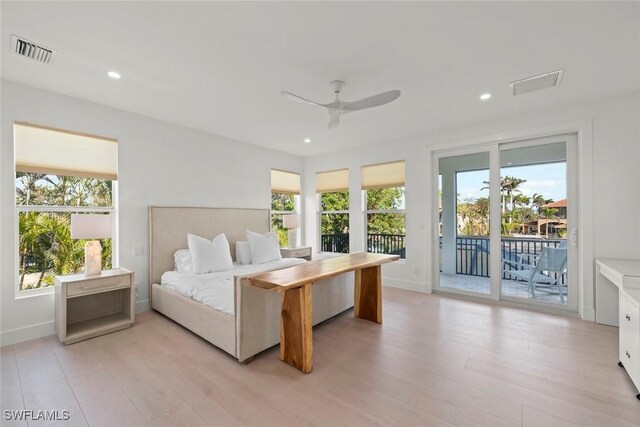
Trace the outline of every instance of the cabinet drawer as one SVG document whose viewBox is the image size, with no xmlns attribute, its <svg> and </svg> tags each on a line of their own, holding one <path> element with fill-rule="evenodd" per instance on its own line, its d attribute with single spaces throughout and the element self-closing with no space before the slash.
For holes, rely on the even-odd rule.
<svg viewBox="0 0 640 427">
<path fill-rule="evenodd" d="M 637 337 L 629 337 L 631 336 L 623 337 L 621 333 L 620 352 L 619 358 L 628 374 L 638 389 L 640 391 L 640 357 L 639 353 L 640 347 Z"/>
<path fill-rule="evenodd" d="M 619 326 L 621 330 L 621 335 L 623 329 L 632 335 L 638 337 L 640 336 L 640 310 L 636 302 L 623 292 L 620 292 L 620 296 L 619 300 L 620 304 L 619 309 Z"/>
<path fill-rule="evenodd" d="M 640 309 L 636 303 L 629 297 L 624 292 L 620 292 L 619 331 L 619 358 L 636 387 L 640 388 Z"/>
<path fill-rule="evenodd" d="M 130 275 L 122 275 L 110 277 L 103 277 L 95 279 L 90 279 L 83 281 L 79 281 L 67 284 L 67 296 L 70 297 L 106 291 L 131 286 Z"/>
<path fill-rule="evenodd" d="M 299 249 L 297 250 L 293 250 L 289 252 L 289 255 L 294 258 L 299 257 L 303 257 L 312 255 L 310 249 Z"/>
</svg>

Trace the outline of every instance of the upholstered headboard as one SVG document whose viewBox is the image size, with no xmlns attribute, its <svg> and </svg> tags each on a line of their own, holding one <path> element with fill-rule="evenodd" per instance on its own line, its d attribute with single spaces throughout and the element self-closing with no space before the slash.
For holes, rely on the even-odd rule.
<svg viewBox="0 0 640 427">
<path fill-rule="evenodd" d="M 240 241 L 246 241 L 246 229 L 263 233 L 270 230 L 270 209 L 203 208 L 195 207 L 160 207 L 150 206 L 149 211 L 150 242 L 149 247 L 149 274 L 150 284 L 159 283 L 162 273 L 175 269 L 173 255 L 177 249 L 187 248 L 187 232 L 211 239 L 220 233 L 224 232 L 230 244 L 232 257 L 235 258 L 235 242 Z"/>
</svg>

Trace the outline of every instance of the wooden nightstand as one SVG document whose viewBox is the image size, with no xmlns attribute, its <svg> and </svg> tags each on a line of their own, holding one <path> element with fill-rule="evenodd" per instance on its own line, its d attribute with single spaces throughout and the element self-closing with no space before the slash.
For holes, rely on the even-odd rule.
<svg viewBox="0 0 640 427">
<path fill-rule="evenodd" d="M 135 319 L 135 310 L 134 273 L 125 269 L 104 270 L 100 275 L 87 276 L 83 273 L 55 277 L 55 313 L 56 331 L 60 341 L 69 344 L 130 327 Z"/>
<path fill-rule="evenodd" d="M 312 252 L 311 247 L 298 247 L 296 248 L 281 248 L 280 250 L 283 258 L 301 258 L 311 262 L 311 258 Z"/>
</svg>

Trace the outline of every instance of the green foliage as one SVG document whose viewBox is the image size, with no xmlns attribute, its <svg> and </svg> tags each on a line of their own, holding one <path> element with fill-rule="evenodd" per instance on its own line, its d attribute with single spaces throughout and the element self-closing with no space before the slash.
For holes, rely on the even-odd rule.
<svg viewBox="0 0 640 427">
<path fill-rule="evenodd" d="M 321 216 L 321 234 L 324 235 L 349 234 L 349 213 L 323 213 Z M 349 192 L 332 192 L 330 193 L 322 193 L 320 197 L 321 211 L 349 211 Z"/>
<path fill-rule="evenodd" d="M 278 212 L 284 212 L 289 211 L 294 214 L 295 206 L 295 196 L 291 194 L 280 193 L 272 192 L 271 208 L 272 212 L 271 219 L 271 229 L 276 232 L 281 247 L 288 247 L 288 230 L 283 227 L 283 214 Z"/>
<path fill-rule="evenodd" d="M 70 230 L 70 212 L 42 212 L 28 211 L 19 213 L 19 250 L 20 290 L 51 286 L 55 275 L 76 273 L 82 270 L 84 262 L 84 246 L 86 241 L 71 239 Z M 25 173 L 16 173 L 16 205 L 75 206 L 111 206 L 112 194 L 112 182 L 103 180 Z M 102 249 L 103 268 L 111 268 L 112 248 L 112 239 L 101 240 Z"/>
<path fill-rule="evenodd" d="M 338 192 L 322 193 L 320 197 L 320 203 L 322 211 L 349 211 L 349 191 L 346 192 Z"/>
<path fill-rule="evenodd" d="M 475 200 L 469 199 L 464 202 L 458 202 L 457 213 L 461 226 L 458 232 L 464 235 L 483 236 L 489 235 L 489 198 L 482 197 Z"/>
</svg>

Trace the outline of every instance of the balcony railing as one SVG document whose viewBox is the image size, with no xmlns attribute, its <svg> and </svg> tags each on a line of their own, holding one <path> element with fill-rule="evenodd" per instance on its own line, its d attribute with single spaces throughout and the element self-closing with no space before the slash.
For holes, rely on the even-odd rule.
<svg viewBox="0 0 640 427">
<path fill-rule="evenodd" d="M 367 252 L 400 255 L 401 259 L 406 257 L 406 252 L 405 235 L 395 234 L 367 234 Z M 332 235 L 321 235 L 321 250 L 324 252 L 349 253 L 349 234 L 334 234 Z"/>
<path fill-rule="evenodd" d="M 456 244 L 456 274 L 486 277 L 490 276 L 489 268 L 490 262 L 489 237 L 463 236 L 458 236 Z M 501 259 L 512 261 L 511 265 L 507 263 L 501 267 L 506 269 L 502 274 L 502 279 L 514 279 L 516 278 L 508 274 L 508 270 L 515 269 L 515 263 L 520 259 L 522 254 L 527 254 L 540 255 L 545 247 L 557 247 L 566 240 L 562 239 L 548 239 L 503 237 L 501 240 Z M 565 283 L 566 279 L 566 274 L 562 274 L 561 277 L 557 277 L 561 283 Z M 442 246 L 442 239 L 440 239 L 440 246 Z"/>
<path fill-rule="evenodd" d="M 343 234 L 321 235 L 321 251 L 324 252 L 345 253 L 349 253 L 349 233 Z"/>
</svg>

